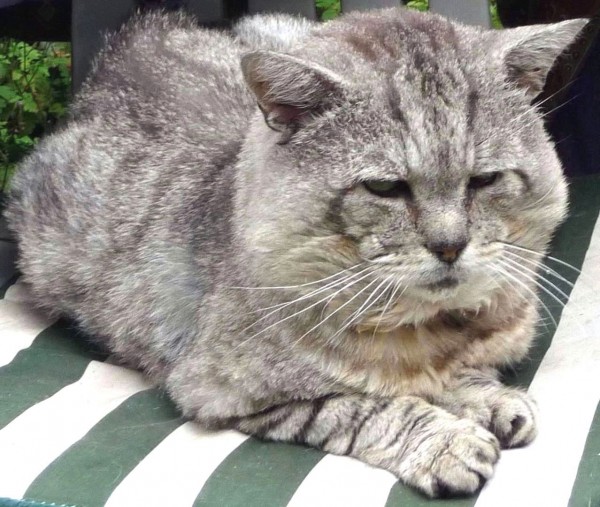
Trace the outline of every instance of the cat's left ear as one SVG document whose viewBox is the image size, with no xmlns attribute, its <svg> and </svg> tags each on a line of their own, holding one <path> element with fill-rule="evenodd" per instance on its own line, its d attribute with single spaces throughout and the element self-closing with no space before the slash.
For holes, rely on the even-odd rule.
<svg viewBox="0 0 600 507">
<path fill-rule="evenodd" d="M 587 23 L 588 19 L 575 19 L 558 23 L 543 25 L 534 25 L 496 31 L 497 44 L 495 48 L 500 49 L 503 66 L 508 79 L 526 92 L 527 96 L 532 100 L 542 91 L 548 74 L 560 54 L 570 46 Z"/>
<path fill-rule="evenodd" d="M 289 55 L 268 51 L 256 51 L 243 56 L 241 62 L 242 71 L 247 84 L 256 97 L 268 126 L 289 136 L 295 132 L 301 125 L 312 117 L 321 114 L 338 101 L 343 95 L 341 79 L 331 72 L 313 63 L 309 63 Z"/>
</svg>

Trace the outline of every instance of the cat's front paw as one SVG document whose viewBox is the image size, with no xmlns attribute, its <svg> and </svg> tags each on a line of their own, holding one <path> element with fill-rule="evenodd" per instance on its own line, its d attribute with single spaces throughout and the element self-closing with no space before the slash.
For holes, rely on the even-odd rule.
<svg viewBox="0 0 600 507">
<path fill-rule="evenodd" d="M 427 495 L 433 497 L 446 497 L 475 493 L 492 475 L 494 466 L 500 455 L 500 445 L 495 436 L 484 428 L 466 419 L 457 419 L 450 416 L 436 419 L 426 427 L 424 436 L 414 435 L 415 441 L 411 448 L 404 454 L 400 472 L 400 476 L 406 483 L 415 487 Z"/>
<path fill-rule="evenodd" d="M 499 385 L 480 390 L 472 388 L 446 393 L 445 397 L 437 401 L 440 406 L 458 417 L 469 419 L 491 431 L 499 440 L 503 448 L 512 448 L 524 446 L 530 443 L 537 434 L 537 407 L 532 398 L 526 393 L 520 390 Z"/>
<path fill-rule="evenodd" d="M 491 416 L 488 428 L 494 433 L 501 443 L 503 448 L 510 448 L 521 447 L 526 445 L 533 441 L 537 434 L 537 408 L 535 403 L 531 397 L 525 393 L 517 390 L 509 390 L 504 394 L 497 398 L 491 406 Z"/>
</svg>

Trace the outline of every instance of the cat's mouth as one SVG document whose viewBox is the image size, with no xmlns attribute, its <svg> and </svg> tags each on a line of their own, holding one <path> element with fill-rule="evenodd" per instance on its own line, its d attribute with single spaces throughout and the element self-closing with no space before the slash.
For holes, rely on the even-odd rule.
<svg viewBox="0 0 600 507">
<path fill-rule="evenodd" d="M 460 282 L 459 279 L 453 276 L 446 276 L 438 280 L 430 283 L 424 284 L 424 288 L 431 291 L 435 292 L 441 290 L 454 288 L 458 286 Z"/>
</svg>

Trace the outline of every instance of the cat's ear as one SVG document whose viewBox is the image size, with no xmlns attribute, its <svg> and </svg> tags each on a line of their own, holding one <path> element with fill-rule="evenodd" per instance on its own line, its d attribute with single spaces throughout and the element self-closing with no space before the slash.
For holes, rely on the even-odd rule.
<svg viewBox="0 0 600 507">
<path fill-rule="evenodd" d="M 507 29 L 496 32 L 499 43 L 504 70 L 509 80 L 524 90 L 529 98 L 533 100 L 543 89 L 548 74 L 559 55 L 572 44 L 588 20 L 584 19 L 575 19 L 558 23 L 543 25 L 536 25 Z"/>
<path fill-rule="evenodd" d="M 331 72 L 315 64 L 305 62 L 289 55 L 267 51 L 256 51 L 243 56 L 241 62 L 243 75 L 249 87 L 254 94 L 269 126 L 273 129 L 291 135 L 307 120 L 322 113 L 338 101 L 343 94 L 341 79 Z"/>
</svg>

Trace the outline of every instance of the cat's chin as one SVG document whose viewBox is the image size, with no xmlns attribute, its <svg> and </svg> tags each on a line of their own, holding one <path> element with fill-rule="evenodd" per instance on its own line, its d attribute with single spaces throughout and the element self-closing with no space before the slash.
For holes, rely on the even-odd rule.
<svg viewBox="0 0 600 507">
<path fill-rule="evenodd" d="M 463 277 L 456 273 L 442 275 L 436 280 L 427 282 L 414 286 L 407 292 L 411 299 L 424 303 L 437 306 L 441 310 L 449 310 L 469 308 L 474 308 L 485 305 L 494 289 L 494 285 L 486 277 L 477 276 Z"/>
<path fill-rule="evenodd" d="M 428 283 L 423 286 L 426 290 L 435 293 L 443 292 L 448 291 L 452 292 L 460 285 L 460 281 L 457 277 L 453 276 L 446 276 L 435 282 Z"/>
<path fill-rule="evenodd" d="M 443 273 L 433 279 L 429 278 L 427 280 L 415 285 L 410 292 L 418 299 L 429 302 L 435 302 L 447 300 L 452 298 L 464 290 L 464 285 L 469 285 L 467 280 L 455 273 Z"/>
</svg>

